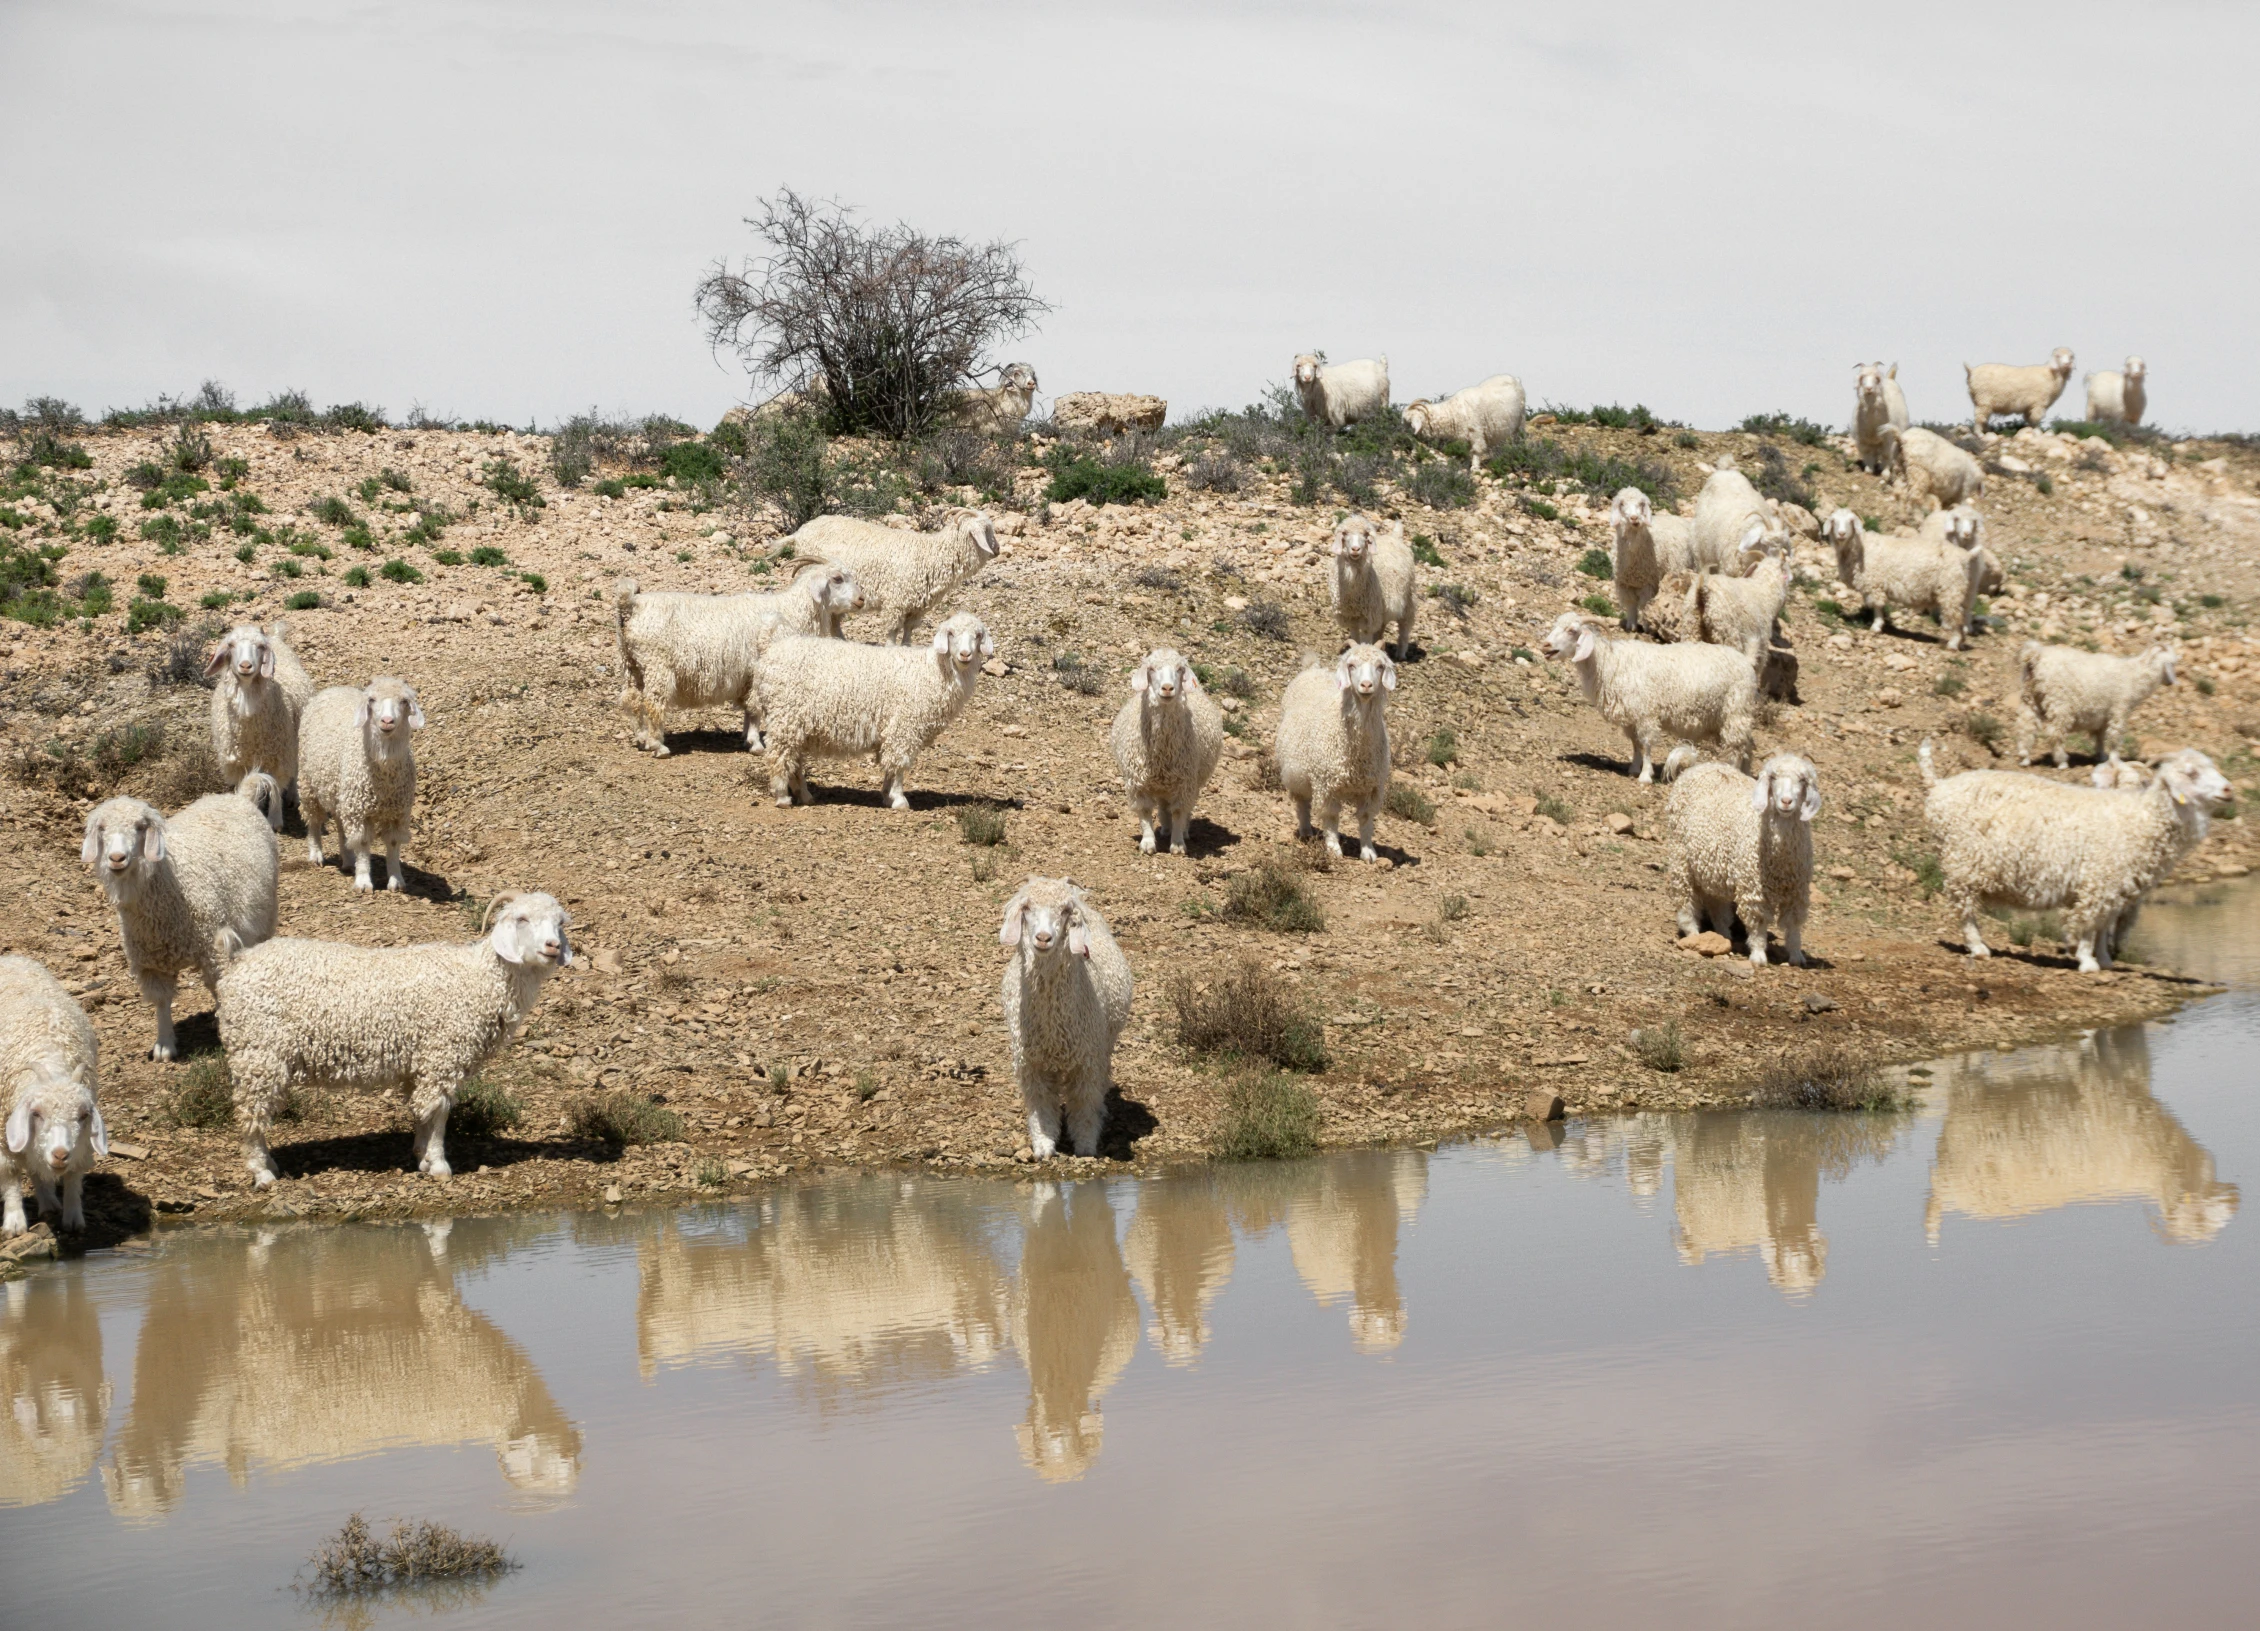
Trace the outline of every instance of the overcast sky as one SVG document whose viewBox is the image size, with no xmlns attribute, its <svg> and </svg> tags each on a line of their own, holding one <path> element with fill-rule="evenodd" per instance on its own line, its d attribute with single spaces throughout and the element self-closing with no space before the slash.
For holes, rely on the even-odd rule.
<svg viewBox="0 0 2260 1631">
<path fill-rule="evenodd" d="M 589 406 L 711 420 L 746 392 L 742 374 L 702 345 L 690 291 L 712 260 L 753 247 L 741 217 L 784 184 L 936 231 L 1016 239 L 1053 315 L 1012 353 L 1037 367 L 1045 393 L 1094 388 L 1163 393 L 1177 412 L 1247 403 L 1303 349 L 1389 357 L 1398 401 L 1513 371 L 1535 401 L 1620 401 L 1709 427 L 1775 407 L 1842 424 L 1858 359 L 1897 359 L 1918 420 L 1966 414 L 1961 361 L 2038 361 L 2062 343 L 2090 370 L 2147 357 L 2154 418 L 2180 428 L 2256 428 L 2254 282 L 2260 175 L 2260 8 L 2230 5 L 1517 5 L 1226 0 L 1189 4 L 749 4 L 742 0 L 405 0 L 351 5 L 252 0 L 0 0 L 0 403 L 54 392 L 94 412 L 221 379 L 248 402 L 285 387 L 407 410 L 545 423 Z"/>
</svg>

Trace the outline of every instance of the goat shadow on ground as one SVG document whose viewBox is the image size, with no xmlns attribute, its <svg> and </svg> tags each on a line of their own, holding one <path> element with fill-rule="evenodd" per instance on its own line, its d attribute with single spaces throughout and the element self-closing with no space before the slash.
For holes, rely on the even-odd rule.
<svg viewBox="0 0 2260 1631">
<path fill-rule="evenodd" d="M 1186 842 L 1188 858 L 1205 858 L 1219 856 L 1242 842 L 1238 834 L 1203 817 L 1196 816 L 1188 824 Z M 1165 829 L 1157 828 L 1157 859 L 1166 852 L 1167 833 Z M 1132 816 L 1130 820 L 1134 826 L 1136 817 Z"/>
<path fill-rule="evenodd" d="M 1624 760 L 1584 751 L 1573 751 L 1557 755 L 1558 762 L 1631 779 L 1633 775 L 1632 762 L 1629 758 Z"/>
<path fill-rule="evenodd" d="M 219 1057 L 224 1053 L 217 1025 L 216 1010 L 207 1010 L 186 1016 L 175 1015 L 176 1068 L 200 1057 Z M 145 1058 L 148 1050 L 145 1045 L 140 1051 Z"/>
<path fill-rule="evenodd" d="M 688 753 L 707 754 L 731 754 L 760 758 L 763 754 L 748 751 L 743 728 L 735 730 L 721 729 L 702 729 L 665 733 L 663 739 L 672 757 Z"/>
<path fill-rule="evenodd" d="M 1099 1143 L 1101 1155 L 1114 1160 L 1129 1160 L 1135 1158 L 1135 1145 L 1158 1129 L 1158 1120 L 1144 1103 L 1128 1098 L 1118 1086 L 1110 1088 L 1106 1103 L 1106 1118 Z"/>
<path fill-rule="evenodd" d="M 906 792 L 913 813 L 968 807 L 991 807 L 1012 811 L 1025 809 L 1024 801 L 1017 797 L 1001 797 L 980 793 L 964 793 L 911 789 Z M 812 778 L 809 783 L 817 807 L 830 806 L 867 808 L 884 811 L 889 808 L 883 789 L 871 786 L 855 787 L 820 782 Z"/>
<path fill-rule="evenodd" d="M 407 897 L 443 904 L 457 900 L 457 892 L 446 876 L 425 870 L 403 859 L 403 889 L 398 892 Z M 354 872 L 350 853 L 331 851 L 318 870 L 302 861 L 303 870 L 325 872 L 338 879 L 349 893 L 356 893 L 352 888 Z M 382 851 L 371 854 L 371 876 L 375 893 L 386 893 L 387 868 Z"/>
<path fill-rule="evenodd" d="M 406 1177 L 417 1176 L 411 1133 L 404 1129 L 297 1140 L 286 1144 L 275 1137 L 270 1151 L 280 1174 L 291 1179 L 322 1172 L 349 1171 Z M 587 1157 L 589 1146 L 575 1142 L 449 1136 L 447 1143 L 450 1165 L 460 1170 L 474 1170 L 481 1165 L 499 1169 L 545 1157 Z"/>
<path fill-rule="evenodd" d="M 87 1227 L 80 1233 L 63 1233 L 56 1214 L 39 1214 L 35 1197 L 27 1184 L 24 1199 L 27 1217 L 36 1222 L 43 1218 L 56 1237 L 58 1257 L 77 1257 L 88 1251 L 113 1247 L 134 1236 L 146 1234 L 153 1226 L 154 1209 L 148 1197 L 130 1188 L 117 1171 L 88 1172 L 82 1184 L 82 1204 Z"/>
<path fill-rule="evenodd" d="M 1331 870 L 1336 867 L 1354 869 L 1368 864 L 1359 859 L 1355 822 L 1346 823 L 1341 835 L 1343 855 L 1338 860 L 1323 849 L 1323 835 L 1315 830 L 1309 835 L 1300 837 L 1295 841 L 1315 852 L 1314 858 L 1323 857 L 1326 864 L 1322 870 Z M 1398 869 L 1422 865 L 1420 857 L 1400 847 L 1377 841 L 1374 846 L 1377 859 L 1386 858 Z"/>
</svg>

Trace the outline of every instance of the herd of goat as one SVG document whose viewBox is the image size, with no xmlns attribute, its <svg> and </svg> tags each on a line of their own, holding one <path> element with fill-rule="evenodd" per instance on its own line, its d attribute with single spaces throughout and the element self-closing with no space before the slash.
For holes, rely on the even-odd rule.
<svg viewBox="0 0 2260 1631">
<path fill-rule="evenodd" d="M 275 936 L 283 800 L 295 790 L 315 866 L 333 821 L 358 890 L 370 890 L 377 847 L 396 891 L 417 783 L 411 735 L 425 723 L 414 687 L 390 677 L 317 691 L 278 623 L 234 628 L 210 655 L 212 746 L 234 792 L 207 795 L 169 816 L 134 798 L 108 799 L 88 816 L 82 853 L 114 907 L 128 969 L 157 1016 L 153 1058 L 173 1058 L 176 984 L 191 970 L 213 991 L 248 1167 L 258 1187 L 275 1182 L 268 1125 L 295 1085 L 407 1090 L 419 1171 L 446 1176 L 445 1125 L 457 1091 L 529 1018 L 547 978 L 571 961 L 566 910 L 547 893 L 500 896 L 475 942 L 374 948 Z M 1682 935 L 1742 928 L 1750 962 L 1765 965 L 1771 933 L 1800 965 L 1821 782 L 1810 759 L 1778 752 L 1749 774 L 1760 697 L 1779 683 L 1774 639 L 1799 535 L 1834 548 L 1838 576 L 1883 629 L 1892 609 L 1937 615 L 1949 649 L 1970 634 L 1975 597 L 1999 569 L 1982 542 L 1983 470 L 1958 446 L 1909 422 L 1895 367 L 1858 367 L 1852 428 L 1857 455 L 1929 504 L 1915 535 L 1874 535 L 1847 509 L 1822 519 L 1765 497 L 1725 458 L 1683 518 L 1628 486 L 1610 507 L 1620 630 L 1565 612 L 1543 641 L 1603 717 L 1628 734 L 1635 777 L 1666 777 L 1667 872 Z M 979 617 L 941 609 L 999 550 L 994 522 L 977 512 L 925 533 L 825 515 L 792 535 L 801 570 L 784 589 L 747 595 L 647 593 L 625 578 L 614 587 L 619 655 L 637 746 L 663 756 L 668 709 L 738 707 L 779 806 L 811 802 L 810 760 L 872 757 L 896 811 L 915 760 L 965 708 L 996 647 Z M 2029 643 L 2020 654 L 2023 764 L 2045 732 L 2061 769 L 2067 731 L 2093 731 L 2102 750 L 2090 786 L 1991 769 L 1937 777 L 1927 741 L 1920 756 L 1946 891 L 1972 956 L 1987 956 L 1980 906 L 2062 911 L 2083 971 L 2103 968 L 2141 899 L 2199 841 L 2229 785 L 2204 754 L 2186 748 L 2150 766 L 2122 763 L 2117 750 L 2132 709 L 2176 672 L 2171 646 L 2125 658 Z M 1334 528 L 1328 591 L 1346 645 L 1288 682 L 1273 748 L 1299 831 L 1339 857 L 1347 817 L 1367 862 L 1392 778 L 1387 709 L 1416 619 L 1415 559 L 1401 527 L 1352 513 Z M 1132 971 L 1098 909 L 1072 880 L 1031 877 L 1004 907 L 1002 1004 L 1034 1156 L 1097 1152 L 1116 1043 L 1131 1011 Z M 5 1083 L 4 1231 L 25 1230 L 24 1186 L 69 1230 L 84 1228 L 81 1179 L 106 1149 L 93 1030 L 78 1002 L 34 959 L 0 957 L 0 1083 Z M 1223 716 L 1183 654 L 1161 647 L 1138 662 L 1108 738 L 1145 851 L 1184 855 L 1191 813 L 1222 756 Z M 1415 435 L 1485 453 L 1523 434 L 1522 385 L 1502 374 L 1404 415 Z M 1386 358 L 1330 366 L 1306 353 L 1292 373 L 1304 412 L 1338 429 L 1389 403 Z M 2073 354 L 2060 349 L 2046 366 L 1968 369 L 1976 426 L 2013 412 L 2036 424 L 2069 381 Z M 2089 380 L 2089 415 L 2138 421 L 2144 409 L 2142 360 Z M 983 403 L 998 416 L 1029 411 L 1035 375 L 1020 364 Z M 843 619 L 875 614 L 888 643 L 848 641 Z"/>
</svg>

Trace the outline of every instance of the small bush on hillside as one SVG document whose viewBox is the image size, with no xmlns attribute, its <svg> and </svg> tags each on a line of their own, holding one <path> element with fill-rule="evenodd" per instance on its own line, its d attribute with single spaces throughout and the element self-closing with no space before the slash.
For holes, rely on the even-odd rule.
<svg viewBox="0 0 2260 1631">
<path fill-rule="evenodd" d="M 1862 1055 L 1840 1044 L 1827 1043 L 1784 1054 L 1767 1066 L 1752 1093 L 1752 1103 L 1762 1108 L 1841 1112 L 1891 1112 L 1913 1107 L 1911 1101 L 1894 1092 Z"/>
<path fill-rule="evenodd" d="M 649 1097 L 625 1090 L 613 1090 L 592 1094 L 575 1101 L 568 1109 L 568 1129 L 576 1139 L 617 1148 L 635 1145 L 681 1141 L 685 1128 L 680 1116 Z"/>
<path fill-rule="evenodd" d="M 1606 580 L 1613 577 L 1615 563 L 1609 553 L 1597 548 L 1586 550 L 1577 563 L 1577 570 L 1591 578 Z"/>
<path fill-rule="evenodd" d="M 481 483 L 507 504 L 511 504 L 523 518 L 546 504 L 533 477 L 524 472 L 508 454 L 502 454 L 488 461 L 482 470 Z"/>
<path fill-rule="evenodd" d="M 1315 1092 L 1281 1073 L 1237 1077 L 1227 1084 L 1218 1122 L 1211 1138 L 1212 1153 L 1220 1160 L 1237 1161 L 1285 1159 L 1305 1155 L 1315 1149 L 1321 1110 Z"/>
<path fill-rule="evenodd" d="M 1829 433 L 1826 428 L 1806 419 L 1779 412 L 1750 415 L 1743 420 L 1738 428 L 1747 433 L 1785 438 L 1799 445 L 1821 446 Z"/>
<path fill-rule="evenodd" d="M 1385 809 L 1392 815 L 1424 825 L 1431 823 L 1435 818 L 1436 806 L 1417 786 L 1405 780 L 1393 780 L 1385 799 Z"/>
<path fill-rule="evenodd" d="M 1303 880 L 1268 862 L 1234 876 L 1227 885 L 1227 897 L 1220 914 L 1225 920 L 1288 933 L 1322 932 L 1326 926 L 1323 910 Z"/>
<path fill-rule="evenodd" d="M 1251 603 L 1239 613 L 1243 626 L 1258 637 L 1286 643 L 1292 639 L 1292 627 L 1286 611 L 1277 601 L 1258 600 Z"/>
<path fill-rule="evenodd" d="M 1416 502 L 1435 509 L 1452 509 L 1468 507 L 1476 501 L 1478 490 L 1475 479 L 1468 469 L 1457 463 L 1437 461 L 1421 465 L 1404 484 L 1406 494 Z"/>
<path fill-rule="evenodd" d="M 475 1078 L 457 1092 L 447 1126 L 451 1135 L 472 1139 L 491 1139 L 519 1125 L 525 1116 L 522 1103 L 506 1089 L 483 1078 Z"/>
<path fill-rule="evenodd" d="M 1282 1069 L 1314 1073 L 1328 1064 L 1320 1023 L 1299 1006 L 1279 979 L 1255 963 L 1246 961 L 1202 990 L 1188 973 L 1175 975 L 1166 988 L 1177 1044 L 1191 1052 L 1254 1062 L 1267 1062 Z"/>
<path fill-rule="evenodd" d="M 232 1127 L 234 1116 L 231 1081 L 225 1059 L 214 1054 L 189 1061 L 168 1097 L 165 1108 L 167 1120 L 175 1127 L 213 1130 Z"/>
<path fill-rule="evenodd" d="M 987 803 L 962 806 L 955 815 L 963 843 L 983 847 L 994 847 L 1005 843 L 1007 829 L 1005 813 L 1000 807 Z"/>
<path fill-rule="evenodd" d="M 1088 453 L 1072 451 L 1063 444 L 1047 456 L 1047 465 L 1053 473 L 1045 495 L 1050 502 L 1061 503 L 1081 498 L 1096 506 L 1160 502 L 1167 496 L 1167 482 L 1142 459 L 1132 458 L 1120 462 L 1102 461 Z"/>
</svg>

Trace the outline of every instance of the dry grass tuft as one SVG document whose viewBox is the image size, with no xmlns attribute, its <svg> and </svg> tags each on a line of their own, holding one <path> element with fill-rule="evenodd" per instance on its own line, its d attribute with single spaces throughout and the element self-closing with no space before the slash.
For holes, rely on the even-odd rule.
<svg viewBox="0 0 2260 1631">
<path fill-rule="evenodd" d="M 425 1582 L 492 1578 L 519 1566 L 498 1543 L 428 1520 L 395 1520 L 389 1534 L 380 1541 L 362 1514 L 355 1511 L 336 1534 L 323 1541 L 309 1556 L 316 1594 L 335 1596 L 362 1594 Z"/>
<path fill-rule="evenodd" d="M 1752 1105 L 1762 1108 L 1841 1112 L 1894 1112 L 1911 1105 L 1885 1083 L 1870 1064 L 1849 1047 L 1831 1042 L 1783 1053 L 1767 1067 L 1753 1090 Z"/>
<path fill-rule="evenodd" d="M 1228 883 L 1226 900 L 1219 914 L 1227 921 L 1261 927 L 1284 933 L 1322 932 L 1326 926 L 1323 910 L 1303 880 L 1268 862 L 1234 876 Z"/>
<path fill-rule="evenodd" d="M 1327 1060 L 1321 1023 L 1296 1003 L 1282 982 L 1260 965 L 1246 961 L 1204 989 L 1188 974 L 1178 974 L 1166 988 L 1179 1045 L 1188 1051 L 1274 1065 L 1282 1069 L 1308 1072 L 1325 1069 Z"/>
<path fill-rule="evenodd" d="M 681 1117 L 649 1097 L 625 1090 L 595 1093 L 573 1103 L 568 1110 L 568 1127 L 575 1139 L 614 1147 L 680 1141 L 686 1135 Z"/>
<path fill-rule="evenodd" d="M 1318 1099 L 1311 1089 L 1282 1074 L 1268 1074 L 1237 1078 L 1227 1085 L 1221 1115 L 1211 1139 L 1212 1153 L 1221 1160 L 1244 1161 L 1282 1159 L 1309 1154 L 1316 1148 L 1320 1111 Z"/>
</svg>

